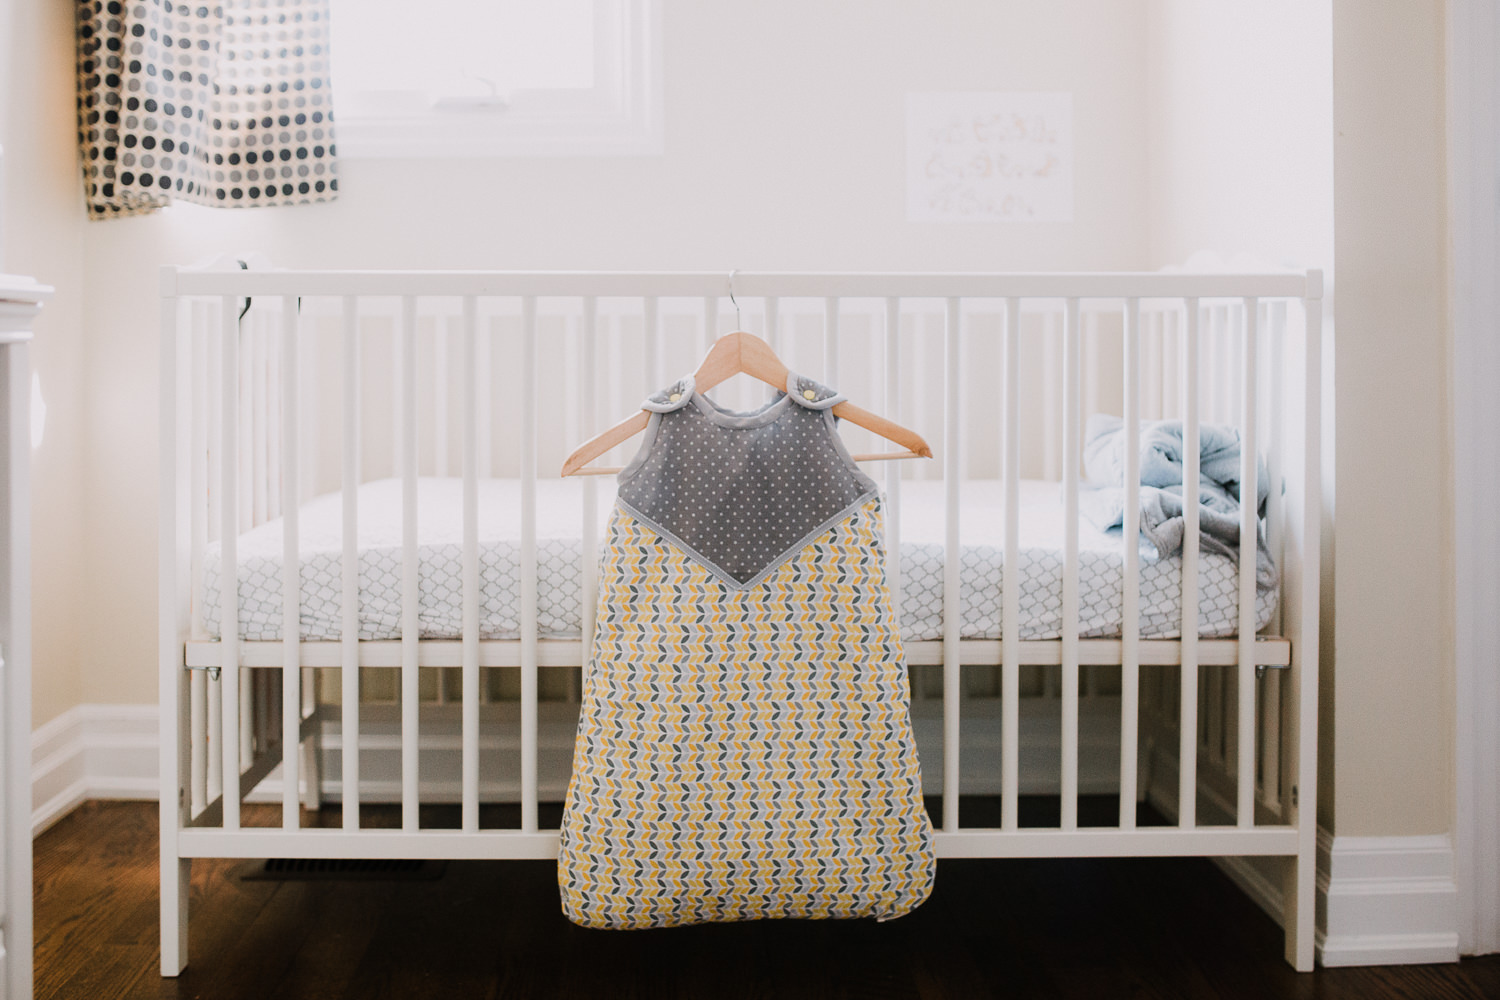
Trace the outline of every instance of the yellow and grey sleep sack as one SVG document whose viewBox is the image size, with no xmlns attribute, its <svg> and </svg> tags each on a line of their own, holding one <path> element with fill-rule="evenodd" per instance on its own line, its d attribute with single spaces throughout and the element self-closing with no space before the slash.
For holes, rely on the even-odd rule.
<svg viewBox="0 0 1500 1000">
<path fill-rule="evenodd" d="M 930 894 L 935 864 L 909 713 L 909 688 L 898 626 L 887 589 L 880 500 L 875 483 L 856 467 L 838 436 L 831 409 L 842 397 L 813 381 L 791 375 L 785 393 L 753 413 L 731 413 L 695 391 L 690 377 L 649 398 L 652 414 L 639 454 L 623 472 L 601 556 L 599 608 L 561 834 L 559 881 L 564 912 L 575 922 L 590 927 L 634 928 L 775 917 L 897 917 L 914 909 Z"/>
</svg>

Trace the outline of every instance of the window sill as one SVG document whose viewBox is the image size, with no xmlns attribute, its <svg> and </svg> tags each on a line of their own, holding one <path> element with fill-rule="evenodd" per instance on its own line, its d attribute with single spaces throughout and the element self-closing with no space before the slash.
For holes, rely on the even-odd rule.
<svg viewBox="0 0 1500 1000">
<path fill-rule="evenodd" d="M 337 151 L 343 159 L 601 156 L 655 156 L 664 153 L 660 0 L 600 1 L 598 30 L 603 40 L 595 76 L 600 83 L 591 91 L 520 91 L 491 106 L 409 109 L 394 102 L 363 107 L 336 119 Z"/>
</svg>

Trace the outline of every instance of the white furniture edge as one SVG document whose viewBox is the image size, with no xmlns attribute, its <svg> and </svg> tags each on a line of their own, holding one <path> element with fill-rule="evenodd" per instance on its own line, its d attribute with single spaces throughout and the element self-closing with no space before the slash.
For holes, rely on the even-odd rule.
<svg viewBox="0 0 1500 1000">
<path fill-rule="evenodd" d="M 5 401 L 0 442 L 0 480 L 4 485 L 0 503 L 0 582 L 4 592 L 0 609 L 0 702 L 3 706 L 3 788 L 0 793 L 3 810 L 3 937 L 0 948 L 5 996 L 19 1000 L 32 996 L 32 845 L 29 810 L 25 809 L 31 786 L 31 696 L 30 505 L 30 347 L 32 322 L 53 290 L 28 278 L 0 274 L 0 390 Z"/>
<path fill-rule="evenodd" d="M 1500 401 L 1492 391 L 1500 372 L 1500 291 L 1496 276 L 1500 263 L 1500 68 L 1500 18 L 1493 3 L 1482 0 L 1453 0 L 1446 5 L 1448 186 L 1452 260 L 1451 285 L 1454 505 L 1453 537 L 1462 541 L 1454 546 L 1455 710 L 1454 839 L 1458 875 L 1460 950 L 1467 955 L 1500 951 L 1500 787 L 1493 777 L 1500 772 L 1500 624 L 1492 611 L 1500 602 L 1500 534 L 1483 501 L 1500 487 Z"/>
</svg>

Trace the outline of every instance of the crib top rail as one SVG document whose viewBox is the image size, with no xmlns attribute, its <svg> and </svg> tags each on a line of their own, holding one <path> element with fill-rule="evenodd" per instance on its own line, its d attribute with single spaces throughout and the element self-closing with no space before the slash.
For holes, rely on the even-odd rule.
<svg viewBox="0 0 1500 1000">
<path fill-rule="evenodd" d="M 1318 299 L 1322 294 L 1321 270 L 1251 273 L 1119 272 L 947 273 L 853 273 L 735 272 L 732 291 L 743 296 L 874 298 L 1241 298 L 1252 297 Z M 727 296 L 732 288 L 725 272 L 635 272 L 428 270 L 221 270 L 168 266 L 162 272 L 163 296 L 212 295 L 439 296 L 690 297 Z"/>
</svg>

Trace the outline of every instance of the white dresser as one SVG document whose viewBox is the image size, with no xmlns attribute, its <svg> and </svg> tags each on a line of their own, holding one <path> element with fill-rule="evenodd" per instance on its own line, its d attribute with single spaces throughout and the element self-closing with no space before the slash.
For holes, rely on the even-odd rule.
<svg viewBox="0 0 1500 1000">
<path fill-rule="evenodd" d="M 0 996 L 7 1000 L 29 1000 L 32 994 L 31 697 L 30 505 L 31 399 L 30 347 L 33 321 L 51 290 L 29 279 L 0 274 L 0 658 L 0 782 L 0 888 Z"/>
</svg>

